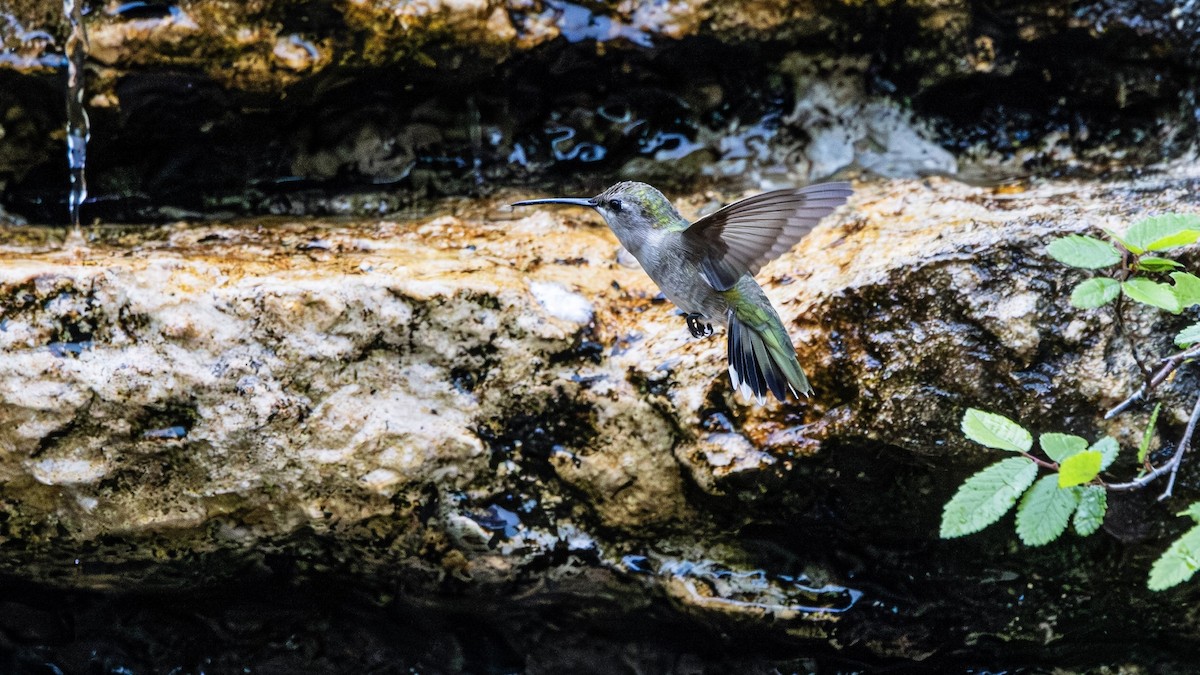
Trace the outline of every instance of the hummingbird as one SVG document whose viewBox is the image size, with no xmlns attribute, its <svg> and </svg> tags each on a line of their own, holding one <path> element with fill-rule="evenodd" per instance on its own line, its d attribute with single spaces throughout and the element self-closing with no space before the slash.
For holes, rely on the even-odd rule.
<svg viewBox="0 0 1200 675">
<path fill-rule="evenodd" d="M 701 338 L 712 334 L 712 322 L 726 326 L 728 369 L 734 389 L 764 404 L 768 391 L 781 401 L 786 401 L 788 390 L 795 398 L 813 393 L 782 320 L 753 276 L 768 262 L 785 253 L 817 225 L 820 220 L 845 203 L 853 191 L 848 182 L 833 182 L 767 192 L 738 201 L 694 222 L 688 222 L 659 190 L 642 182 L 619 182 L 593 198 L 552 198 L 518 201 L 511 206 L 562 204 L 591 208 L 600 214 L 625 249 L 635 257 L 663 294 L 683 312 L 692 337 Z"/>
</svg>

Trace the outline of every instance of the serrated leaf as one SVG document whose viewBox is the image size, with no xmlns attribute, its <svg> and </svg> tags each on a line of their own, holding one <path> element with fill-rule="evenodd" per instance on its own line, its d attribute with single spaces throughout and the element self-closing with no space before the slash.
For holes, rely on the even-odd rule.
<svg viewBox="0 0 1200 675">
<path fill-rule="evenodd" d="M 1023 496 L 1017 510 L 1016 529 L 1018 535 L 1024 543 L 1030 546 L 1040 546 L 1056 539 L 1065 531 L 1071 516 L 1078 504 L 1078 495 L 1075 489 L 1059 489 L 1055 475 L 1049 475 L 1038 480 Z"/>
<path fill-rule="evenodd" d="M 965 411 L 961 424 L 961 429 L 967 438 L 990 448 L 1018 452 L 1028 452 L 1032 446 L 1032 435 L 1018 424 L 1004 416 L 972 408 Z"/>
<path fill-rule="evenodd" d="M 1162 406 L 1161 401 L 1155 405 L 1152 412 L 1138 449 L 1137 462 L 1140 467 L 1145 461 L 1153 436 L 1158 416 Z"/>
<path fill-rule="evenodd" d="M 1200 303 L 1200 278 L 1193 274 L 1185 272 L 1175 272 L 1170 275 L 1174 283 L 1174 290 L 1182 308 L 1186 308 Z"/>
<path fill-rule="evenodd" d="M 1185 516 L 1191 518 L 1198 523 L 1200 523 L 1200 502 L 1193 502 L 1183 511 L 1177 513 L 1176 515 L 1181 517 Z"/>
<path fill-rule="evenodd" d="M 1135 263 L 1134 268 L 1140 270 L 1148 272 L 1162 272 L 1182 267 L 1182 265 L 1176 261 L 1164 258 L 1151 256 L 1143 256 Z"/>
<path fill-rule="evenodd" d="M 1200 218 L 1178 214 L 1164 214 L 1143 219 L 1135 223 L 1125 232 L 1124 239 L 1129 245 L 1146 250 L 1165 250 L 1161 248 L 1156 249 L 1150 248 L 1155 244 L 1190 230 L 1200 229 Z"/>
<path fill-rule="evenodd" d="M 1074 435 L 1058 433 L 1046 433 L 1040 435 L 1039 440 L 1040 446 L 1047 456 L 1055 462 L 1061 462 L 1068 457 L 1089 448 L 1086 439 Z"/>
<path fill-rule="evenodd" d="M 1047 252 L 1056 260 L 1069 266 L 1086 269 L 1098 269 L 1116 264 L 1121 261 L 1121 252 L 1111 244 L 1102 240 L 1083 235 L 1069 235 L 1051 242 L 1047 247 Z"/>
<path fill-rule="evenodd" d="M 1079 504 L 1074 516 L 1074 528 L 1077 534 L 1086 537 L 1098 530 L 1103 523 L 1107 507 L 1107 490 L 1100 486 L 1084 486 L 1075 489 L 1079 491 Z"/>
<path fill-rule="evenodd" d="M 1117 459 L 1120 448 L 1118 442 L 1111 437 L 1105 436 L 1094 443 L 1089 449 L 1101 453 L 1101 458 L 1100 471 L 1104 471 Z"/>
<path fill-rule="evenodd" d="M 1155 282 L 1145 278 L 1136 277 L 1120 284 L 1125 295 L 1138 302 L 1177 314 L 1181 311 L 1181 304 L 1172 287 L 1166 284 Z"/>
<path fill-rule="evenodd" d="M 1069 457 L 1060 464 L 1057 485 L 1064 488 L 1083 484 L 1089 482 L 1098 475 L 1103 457 L 1100 451 L 1088 450 Z"/>
<path fill-rule="evenodd" d="M 940 531 L 941 538 L 952 538 L 974 533 L 997 521 L 1015 504 L 1017 499 L 1033 482 L 1037 475 L 1037 466 L 1032 460 L 1022 457 L 1010 457 L 986 468 L 968 478 L 944 508 Z"/>
<path fill-rule="evenodd" d="M 1179 348 L 1184 349 L 1189 348 L 1200 341 L 1200 323 L 1196 323 L 1180 331 L 1175 338 L 1175 343 Z"/>
<path fill-rule="evenodd" d="M 1114 279 L 1106 277 L 1095 277 L 1082 282 L 1075 287 L 1070 297 L 1070 301 L 1073 306 L 1082 309 L 1094 309 L 1109 303 L 1116 299 L 1120 292 L 1120 282 Z"/>
<path fill-rule="evenodd" d="M 1159 591 L 1172 587 L 1190 579 L 1200 567 L 1200 524 L 1193 527 L 1172 543 L 1159 559 L 1152 566 L 1147 585 L 1150 590 Z"/>
</svg>

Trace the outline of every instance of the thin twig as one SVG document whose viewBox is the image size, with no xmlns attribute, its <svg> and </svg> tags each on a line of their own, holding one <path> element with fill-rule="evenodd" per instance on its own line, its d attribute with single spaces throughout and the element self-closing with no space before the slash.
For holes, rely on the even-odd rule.
<svg viewBox="0 0 1200 675">
<path fill-rule="evenodd" d="M 1059 468 L 1059 464 L 1054 462 L 1050 462 L 1041 459 L 1028 452 L 1024 452 L 1020 453 L 1026 458 L 1029 459 L 1039 466 L 1056 472 Z"/>
<path fill-rule="evenodd" d="M 1189 447 L 1197 424 L 1200 419 L 1200 396 L 1198 396 L 1187 426 L 1177 448 L 1171 460 L 1171 468 L 1167 486 L 1163 493 L 1158 497 L 1159 502 L 1171 497 L 1178 471 L 1182 463 L 1182 457 Z"/>
<path fill-rule="evenodd" d="M 1200 419 L 1200 396 L 1198 396 L 1188 423 L 1172 457 L 1165 464 L 1154 468 L 1148 473 L 1128 483 L 1109 484 L 1105 486 L 1109 491 L 1129 491 L 1143 488 L 1164 474 L 1170 474 L 1167 488 L 1158 499 L 1163 500 L 1171 496 L 1176 476 L 1184 455 L 1190 447 L 1193 434 Z"/>
<path fill-rule="evenodd" d="M 1181 366 L 1184 361 L 1195 357 L 1200 356 L 1200 344 L 1197 344 L 1182 352 L 1171 356 L 1162 358 L 1160 361 L 1161 363 L 1178 362 Z"/>
<path fill-rule="evenodd" d="M 1163 366 L 1156 372 L 1136 391 L 1130 396 L 1107 412 L 1103 418 L 1111 419 L 1125 410 L 1136 402 L 1145 398 L 1148 393 L 1157 387 L 1185 362 L 1200 355 L 1200 344 L 1187 350 L 1178 353 L 1172 356 L 1162 359 Z"/>
<path fill-rule="evenodd" d="M 1118 332 L 1129 346 L 1130 352 L 1144 379 L 1150 378 L 1150 370 L 1141 357 L 1138 351 L 1136 342 L 1131 337 L 1128 332 L 1125 322 L 1124 315 L 1124 295 L 1122 294 L 1117 296 L 1114 306 L 1114 315 L 1117 326 Z"/>
</svg>

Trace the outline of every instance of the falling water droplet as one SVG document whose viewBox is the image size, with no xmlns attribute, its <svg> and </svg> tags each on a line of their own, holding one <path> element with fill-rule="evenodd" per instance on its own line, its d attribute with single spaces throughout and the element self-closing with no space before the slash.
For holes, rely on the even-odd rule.
<svg viewBox="0 0 1200 675">
<path fill-rule="evenodd" d="M 475 95 L 468 96 L 469 133 L 472 155 L 472 178 L 477 189 L 485 182 L 482 170 L 483 132 L 480 112 Z"/>
<path fill-rule="evenodd" d="M 67 155 L 70 177 L 68 205 L 73 237 L 81 232 L 80 208 L 87 195 L 87 189 L 85 176 L 87 143 L 90 137 L 89 119 L 84 105 L 85 85 L 84 67 L 88 48 L 86 31 L 83 22 L 83 0 L 63 0 L 64 15 L 71 29 L 66 44 L 67 66 Z"/>
</svg>

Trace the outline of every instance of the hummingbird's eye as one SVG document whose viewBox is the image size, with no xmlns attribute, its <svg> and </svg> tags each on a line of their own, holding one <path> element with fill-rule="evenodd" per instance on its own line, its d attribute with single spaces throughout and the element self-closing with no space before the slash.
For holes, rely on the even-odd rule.
<svg viewBox="0 0 1200 675">
<path fill-rule="evenodd" d="M 618 213 L 622 211 L 623 206 L 622 202 L 618 199 L 613 199 L 609 201 L 608 205 L 611 210 Z"/>
</svg>

